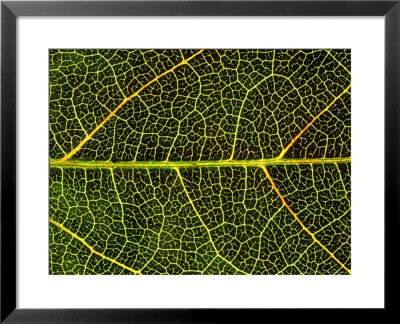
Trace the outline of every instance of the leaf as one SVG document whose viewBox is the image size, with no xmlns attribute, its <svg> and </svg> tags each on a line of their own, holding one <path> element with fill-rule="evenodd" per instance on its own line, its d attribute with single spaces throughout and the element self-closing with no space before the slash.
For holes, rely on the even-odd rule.
<svg viewBox="0 0 400 324">
<path fill-rule="evenodd" d="M 350 50 L 50 50 L 50 232 L 50 274 L 351 274 L 350 133 Z"/>
</svg>

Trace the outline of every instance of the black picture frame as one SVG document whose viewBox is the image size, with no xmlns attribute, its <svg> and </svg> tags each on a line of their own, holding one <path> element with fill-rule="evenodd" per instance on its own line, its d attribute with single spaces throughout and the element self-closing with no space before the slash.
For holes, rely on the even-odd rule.
<svg viewBox="0 0 400 324">
<path fill-rule="evenodd" d="M 362 1 L 279 1 L 268 0 L 247 1 L 163 1 L 1 1 L 1 196 L 1 233 L 0 246 L 1 306 L 0 321 L 6 323 L 158 323 L 235 322 L 244 317 L 251 322 L 259 316 L 264 322 L 271 314 L 283 310 L 261 309 L 22 309 L 16 307 L 17 294 L 16 279 L 16 194 L 17 190 L 16 179 L 16 134 L 17 129 L 16 120 L 16 20 L 18 16 L 384 16 L 385 23 L 385 208 L 385 308 L 377 311 L 380 316 L 396 309 L 399 302 L 397 288 L 399 284 L 396 264 L 399 244 L 400 222 L 399 213 L 400 201 L 399 192 L 400 122 L 400 0 Z M 299 316 L 298 312 L 304 310 L 296 310 L 284 316 Z M 318 319 L 314 312 L 314 321 Z"/>
</svg>

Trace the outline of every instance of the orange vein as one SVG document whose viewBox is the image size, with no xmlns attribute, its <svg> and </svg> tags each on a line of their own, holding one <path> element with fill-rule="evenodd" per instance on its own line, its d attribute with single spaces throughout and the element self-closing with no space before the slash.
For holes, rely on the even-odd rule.
<svg viewBox="0 0 400 324">
<path fill-rule="evenodd" d="M 141 271 L 135 270 L 133 269 L 113 259 L 112 259 L 97 251 L 91 246 L 83 239 L 74 233 L 72 232 L 61 224 L 55 221 L 51 218 L 48 220 L 53 224 L 61 229 L 65 232 L 72 236 L 72 237 L 76 239 L 86 246 L 92 253 L 97 255 L 111 262 L 116 264 L 121 267 L 133 273 L 138 275 L 142 275 Z"/>
<path fill-rule="evenodd" d="M 296 137 L 292 139 L 292 140 L 282 151 L 277 158 L 277 159 L 281 159 L 286 153 L 289 149 L 296 141 L 297 139 L 301 137 L 314 122 L 324 113 L 339 99 L 346 93 L 347 93 L 351 86 L 351 83 L 343 92 L 336 97 L 334 99 L 332 102 L 317 115 L 306 125 Z"/>
<path fill-rule="evenodd" d="M 174 70 L 183 65 L 186 64 L 195 57 L 205 50 L 200 50 L 194 54 L 190 57 L 183 60 L 175 66 L 159 75 L 144 85 L 138 90 L 128 97 L 123 100 L 100 124 L 89 134 L 69 153 L 62 158 L 61 161 L 67 161 L 83 147 L 98 131 L 101 127 L 111 119 L 126 103 L 131 100 L 135 97 L 139 95 L 142 91 L 155 82 L 167 74 L 174 71 Z"/>
<path fill-rule="evenodd" d="M 293 211 L 284 198 L 278 189 L 273 179 L 269 173 L 265 166 L 261 166 L 273 188 L 281 200 L 283 204 L 293 216 L 296 220 L 307 233 L 311 236 L 315 243 L 316 243 L 322 247 L 338 264 L 350 274 L 351 274 L 351 270 L 346 267 L 341 261 L 336 258 L 334 254 L 325 247 L 315 236 L 302 222 L 299 218 L 297 214 Z"/>
</svg>

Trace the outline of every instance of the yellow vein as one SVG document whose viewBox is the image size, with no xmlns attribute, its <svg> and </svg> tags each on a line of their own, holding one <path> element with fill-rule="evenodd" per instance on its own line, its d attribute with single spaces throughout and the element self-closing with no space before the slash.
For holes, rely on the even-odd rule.
<svg viewBox="0 0 400 324">
<path fill-rule="evenodd" d="M 67 161 L 59 160 L 53 160 L 49 162 L 50 167 L 69 168 L 83 168 L 87 169 L 102 168 L 171 168 L 183 168 L 206 167 L 233 167 L 237 166 L 242 167 L 259 167 L 263 165 L 288 165 L 311 164 L 349 163 L 351 162 L 351 157 L 345 157 L 343 158 L 325 158 L 303 159 L 277 159 L 277 158 L 253 160 L 222 160 L 200 161 L 138 161 L 122 162 L 100 161 L 91 161 L 71 160 Z"/>
<path fill-rule="evenodd" d="M 125 225 L 125 218 L 124 220 L 125 215 L 124 211 L 124 207 L 119 194 L 117 187 L 116 180 L 115 182 L 114 170 L 111 168 L 109 168 L 110 174 L 111 174 L 111 178 L 113 183 L 115 192 L 119 202 L 121 210 L 121 222 L 123 226 L 124 230 L 125 238 L 127 238 L 127 229 Z M 117 255 L 117 259 L 120 256 L 127 244 L 128 240 L 126 240 L 123 246 L 120 251 L 121 252 Z"/>
<path fill-rule="evenodd" d="M 351 72 L 333 55 L 332 56 L 331 50 L 327 50 L 327 53 L 341 66 L 351 75 Z"/>
<path fill-rule="evenodd" d="M 333 99 L 333 101 L 325 108 L 312 119 L 301 131 L 296 137 L 292 139 L 292 140 L 282 151 L 277 158 L 277 159 L 281 159 L 297 140 L 297 139 L 301 137 L 314 122 L 324 113 L 338 100 L 346 93 L 347 93 L 351 86 L 351 83 L 343 92 Z"/>
<path fill-rule="evenodd" d="M 175 66 L 159 75 L 144 85 L 138 90 L 128 97 L 123 100 L 100 124 L 88 135 L 69 153 L 60 160 L 66 161 L 70 159 L 74 155 L 97 133 L 99 129 L 103 126 L 129 101 L 140 94 L 141 92 L 149 86 L 154 83 L 167 74 L 174 71 L 174 70 L 183 65 L 186 64 L 195 57 L 205 50 L 200 50 L 188 58 L 183 60 Z"/>
<path fill-rule="evenodd" d="M 101 253 L 97 251 L 85 241 L 85 240 L 74 233 L 61 224 L 50 218 L 49 221 L 54 225 L 58 227 L 71 236 L 79 241 L 87 247 L 92 253 L 97 255 L 104 259 L 105 259 L 133 273 L 138 275 L 142 275 L 143 274 L 139 271 L 133 269 L 115 260 L 108 257 Z"/>
<path fill-rule="evenodd" d="M 283 204 L 293 216 L 303 229 L 311 236 L 315 243 L 316 243 L 326 251 L 338 264 L 350 274 L 351 274 L 351 270 L 346 267 L 341 261 L 337 259 L 335 255 L 324 246 L 315 236 L 303 223 L 298 216 L 291 208 L 286 201 L 278 189 L 273 179 L 268 171 L 265 166 L 261 166 L 262 170 L 265 172 L 266 176 L 271 184 L 276 193 L 279 197 Z"/>
<path fill-rule="evenodd" d="M 182 186 L 188 199 L 188 200 L 203 226 L 207 232 L 210 241 L 217 255 L 217 256 L 230 265 L 236 270 L 242 273 L 247 274 L 247 273 L 241 270 L 234 265 L 223 257 L 221 256 L 216 247 L 212 239 L 212 237 L 210 231 L 204 222 L 202 218 L 198 212 L 196 207 L 195 206 L 193 201 L 190 196 L 184 183 L 183 178 L 180 172 L 179 168 L 175 168 L 176 171 L 180 180 Z"/>
<path fill-rule="evenodd" d="M 238 135 L 240 122 L 244 105 L 250 92 L 257 88 L 261 83 L 274 76 L 274 74 L 270 74 L 255 85 L 249 89 L 248 88 L 244 98 L 238 114 L 237 119 L 235 134 L 234 139 L 232 146 L 232 151 L 229 160 L 233 160 L 234 155 L 235 153 L 235 149 Z"/>
</svg>

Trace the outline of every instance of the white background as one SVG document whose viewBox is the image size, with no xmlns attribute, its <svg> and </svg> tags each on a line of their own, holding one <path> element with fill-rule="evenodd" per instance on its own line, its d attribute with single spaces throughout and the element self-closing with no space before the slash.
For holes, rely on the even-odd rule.
<svg viewBox="0 0 400 324">
<path fill-rule="evenodd" d="M 232 18 L 75 18 L 58 18 L 18 17 L 18 26 L 18 220 L 18 308 L 64 308 L 97 307 L 101 308 L 178 307 L 232 307 L 237 308 L 258 307 L 383 307 L 384 217 L 383 207 L 384 189 L 383 183 L 384 111 L 384 18 Z M 48 48 L 352 48 L 352 275 L 348 276 L 48 276 Z"/>
</svg>

